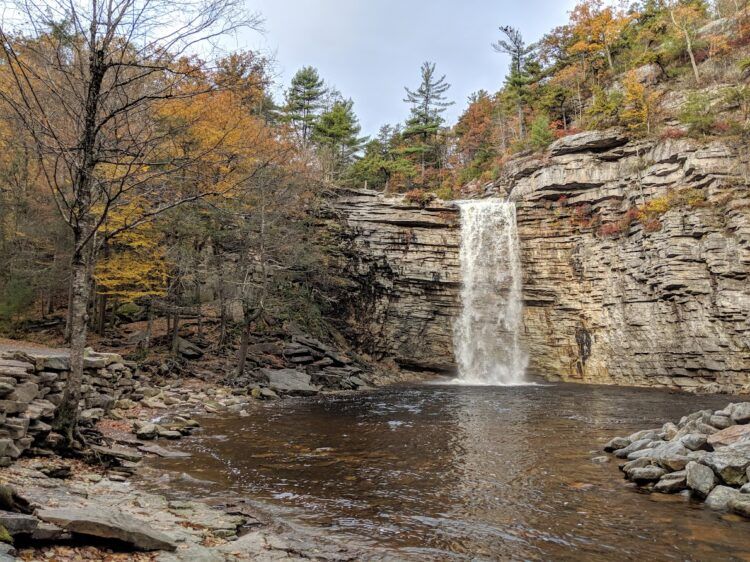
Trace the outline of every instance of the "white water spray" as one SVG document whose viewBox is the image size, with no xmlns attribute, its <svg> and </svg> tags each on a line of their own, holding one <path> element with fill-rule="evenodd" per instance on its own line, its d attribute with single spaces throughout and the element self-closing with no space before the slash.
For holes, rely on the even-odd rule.
<svg viewBox="0 0 750 562">
<path fill-rule="evenodd" d="M 454 348 L 460 376 L 455 382 L 463 384 L 494 385 L 516 385 L 525 383 L 524 375 L 528 359 L 520 344 L 519 336 L 522 320 L 522 283 L 519 245 L 514 204 L 494 199 L 458 202 L 461 215 L 461 235 L 460 258 L 462 281 L 461 299 L 462 311 L 454 326 Z"/>
</svg>

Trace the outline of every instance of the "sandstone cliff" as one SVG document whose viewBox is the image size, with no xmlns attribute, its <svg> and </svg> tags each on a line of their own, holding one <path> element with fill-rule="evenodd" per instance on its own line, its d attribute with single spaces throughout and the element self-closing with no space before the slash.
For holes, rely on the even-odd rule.
<svg viewBox="0 0 750 562">
<path fill-rule="evenodd" d="M 507 163 L 503 176 L 484 195 L 509 196 L 516 204 L 524 274 L 524 338 L 530 358 L 530 371 L 540 376 L 592 383 L 658 386 L 737 392 L 750 389 L 750 195 L 748 188 L 748 148 L 723 142 L 701 143 L 687 139 L 630 142 L 616 132 L 588 132 L 558 140 L 547 154 L 519 157 Z M 430 204 L 427 208 L 368 192 L 346 194 L 337 203 L 347 222 L 350 277 L 366 292 L 351 304 L 351 319 L 365 326 L 358 343 L 380 357 L 394 355 L 404 365 L 449 367 L 452 358 L 451 327 L 458 305 L 459 282 L 457 212 L 453 203 Z"/>
<path fill-rule="evenodd" d="M 340 235 L 345 258 L 342 264 L 344 275 L 352 281 L 351 291 L 340 304 L 349 324 L 348 333 L 361 348 L 378 359 L 393 358 L 402 366 L 419 370 L 449 370 L 453 368 L 452 321 L 458 310 L 458 295 L 460 287 L 458 213 L 454 204 L 437 202 L 423 207 L 400 198 L 383 197 L 377 192 L 364 190 L 344 192 L 334 205 L 345 223 Z"/>
</svg>

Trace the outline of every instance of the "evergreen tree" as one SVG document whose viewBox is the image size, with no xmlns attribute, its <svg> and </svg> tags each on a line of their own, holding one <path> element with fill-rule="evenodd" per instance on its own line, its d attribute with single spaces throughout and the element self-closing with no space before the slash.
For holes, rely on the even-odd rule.
<svg viewBox="0 0 750 562">
<path fill-rule="evenodd" d="M 446 101 L 445 93 L 450 89 L 451 85 L 447 83 L 445 74 L 438 79 L 435 74 L 436 63 L 424 62 L 421 68 L 422 83 L 415 91 L 405 87 L 407 95 L 404 101 L 412 105 L 411 116 L 407 122 L 403 135 L 406 138 L 418 138 L 421 143 L 409 147 L 403 151 L 407 154 L 416 154 L 420 156 L 423 182 L 425 174 L 428 157 L 437 153 L 436 148 L 430 144 L 430 140 L 435 138 L 444 121 L 441 114 L 455 102 Z"/>
<path fill-rule="evenodd" d="M 526 101 L 528 87 L 531 81 L 531 73 L 528 66 L 535 63 L 531 57 L 535 50 L 535 46 L 526 44 L 520 32 L 511 26 L 501 26 L 500 31 L 505 35 L 505 39 L 501 39 L 492 45 L 496 52 L 507 54 L 511 57 L 510 71 L 506 79 L 509 92 L 514 96 L 517 107 L 519 139 L 523 140 L 525 136 L 525 125 L 524 108 Z"/>
<path fill-rule="evenodd" d="M 318 71 L 314 67 L 308 66 L 299 70 L 292 79 L 290 87 L 286 94 L 285 118 L 294 125 L 300 136 L 303 146 L 307 146 L 312 134 L 320 111 L 324 106 L 323 102 L 327 93 L 324 82 L 319 75 Z"/>
<path fill-rule="evenodd" d="M 366 139 L 359 136 L 361 129 L 356 116 L 353 111 L 353 100 L 335 101 L 330 109 L 321 114 L 314 127 L 313 138 L 320 148 L 321 158 L 324 164 L 327 178 L 331 180 L 338 178 L 345 167 L 353 162 L 354 157 L 361 148 Z"/>
</svg>

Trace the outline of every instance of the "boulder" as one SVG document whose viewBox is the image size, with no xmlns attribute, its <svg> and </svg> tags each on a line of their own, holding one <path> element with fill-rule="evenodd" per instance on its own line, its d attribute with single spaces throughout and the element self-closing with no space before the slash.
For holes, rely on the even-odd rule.
<svg viewBox="0 0 750 562">
<path fill-rule="evenodd" d="M 750 423 L 750 402 L 746 402 L 744 403 L 734 404 L 732 409 L 731 418 L 735 423 L 740 424 L 745 424 Z"/>
<path fill-rule="evenodd" d="M 116 459 L 119 461 L 134 462 L 138 462 L 142 459 L 142 455 L 132 449 L 121 447 L 115 447 L 109 448 L 95 445 L 91 445 L 90 448 L 95 454 L 105 458 L 106 459 Z"/>
<path fill-rule="evenodd" d="M 630 480 L 640 484 L 657 481 L 661 479 L 667 472 L 665 469 L 657 466 L 648 466 L 641 468 L 635 468 L 630 471 L 628 475 Z"/>
<path fill-rule="evenodd" d="M 694 451 L 703 450 L 706 446 L 709 439 L 705 434 L 696 433 L 692 433 L 684 436 L 680 440 L 683 446 L 690 451 Z"/>
<path fill-rule="evenodd" d="M 133 425 L 133 431 L 139 439 L 149 440 L 157 438 L 158 433 L 158 425 L 148 422 L 135 421 Z"/>
<path fill-rule="evenodd" d="M 735 513 L 743 516 L 750 519 L 750 494 L 740 493 L 733 497 L 729 502 L 727 506 L 729 510 Z"/>
<path fill-rule="evenodd" d="M 739 486 L 745 484 L 748 480 L 746 472 L 750 464 L 750 456 L 747 452 L 734 449 L 731 447 L 724 447 L 705 456 L 701 462 L 711 469 L 726 485 Z"/>
<path fill-rule="evenodd" d="M 177 352 L 181 355 L 187 359 L 200 359 L 203 355 L 203 351 L 195 345 L 188 341 L 182 338 L 177 338 Z"/>
<path fill-rule="evenodd" d="M 39 523 L 38 519 L 30 515 L 6 511 L 0 511 L 0 527 L 4 527 L 12 537 L 19 534 L 31 534 L 37 527 Z"/>
<path fill-rule="evenodd" d="M 550 145 L 549 150 L 552 156 L 556 156 L 591 151 L 600 151 L 618 147 L 627 143 L 628 139 L 623 135 L 621 131 L 614 129 L 602 131 L 588 131 L 575 134 L 564 137 L 554 142 Z"/>
<path fill-rule="evenodd" d="M 308 396 L 318 393 L 318 388 L 312 385 L 310 375 L 293 369 L 283 369 L 277 370 L 265 369 L 261 369 L 261 373 L 268 379 L 268 387 L 276 393 L 303 396 Z"/>
<path fill-rule="evenodd" d="M 87 536 L 118 540 L 130 545 L 136 549 L 148 551 L 157 550 L 165 550 L 174 551 L 177 546 L 173 540 L 165 534 L 153 529 L 151 525 L 115 509 L 97 505 L 78 508 L 50 508 L 42 509 L 37 512 L 37 518 L 60 527 L 70 532 Z"/>
<path fill-rule="evenodd" d="M 728 504 L 736 497 L 740 495 L 740 493 L 737 489 L 720 485 L 717 486 L 710 492 L 705 501 L 707 506 L 713 509 L 720 510 L 724 510 L 728 509 Z"/>
<path fill-rule="evenodd" d="M 654 487 L 654 491 L 662 493 L 676 493 L 684 490 L 687 488 L 686 475 L 686 470 L 665 474 Z"/>
<path fill-rule="evenodd" d="M 712 469 L 696 462 L 692 461 L 686 465 L 686 481 L 687 485 L 694 493 L 700 497 L 706 497 L 716 485 L 716 477 Z"/>
<path fill-rule="evenodd" d="M 641 439 L 634 441 L 629 445 L 622 449 L 615 451 L 615 456 L 619 458 L 627 458 L 631 454 L 651 447 L 654 440 L 650 438 Z"/>
<path fill-rule="evenodd" d="M 709 436 L 707 440 L 710 445 L 715 448 L 731 445 L 738 442 L 750 440 L 750 425 L 735 425 L 729 427 Z"/>
<path fill-rule="evenodd" d="M 734 423 L 729 416 L 723 415 L 712 415 L 709 419 L 709 424 L 714 427 L 721 430 L 730 427 Z"/>
<path fill-rule="evenodd" d="M 666 442 L 654 448 L 651 453 L 650 458 L 654 460 L 658 465 L 670 471 L 678 471 L 684 469 L 689 461 L 688 457 L 690 450 L 684 446 L 682 442 L 676 441 L 671 442 Z"/>
</svg>

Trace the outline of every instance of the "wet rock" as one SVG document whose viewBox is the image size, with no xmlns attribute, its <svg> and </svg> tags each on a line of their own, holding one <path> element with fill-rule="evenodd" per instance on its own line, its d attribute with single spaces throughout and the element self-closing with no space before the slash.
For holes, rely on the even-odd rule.
<svg viewBox="0 0 750 562">
<path fill-rule="evenodd" d="M 189 458 L 191 455 L 185 452 L 175 451 L 164 448 L 158 445 L 151 445 L 138 447 L 141 452 L 153 454 L 163 458 Z"/>
<path fill-rule="evenodd" d="M 726 484 L 736 486 L 740 486 L 746 483 L 748 479 L 746 472 L 750 464 L 750 455 L 743 451 L 733 449 L 732 447 L 724 447 L 705 456 L 702 463 L 709 467 Z"/>
<path fill-rule="evenodd" d="M 732 498 L 729 502 L 727 506 L 729 510 L 737 514 L 745 517 L 750 519 L 750 494 L 740 493 Z"/>
<path fill-rule="evenodd" d="M 700 497 L 706 497 L 716 485 L 716 477 L 712 469 L 702 464 L 692 461 L 686 465 L 686 481 L 687 485 L 694 493 Z"/>
<path fill-rule="evenodd" d="M 632 470 L 639 468 L 643 468 L 651 465 L 651 459 L 641 458 L 626 463 L 620 467 L 623 472 L 628 476 Z"/>
<path fill-rule="evenodd" d="M 624 448 L 631 444 L 631 442 L 628 438 L 620 437 L 615 437 L 606 444 L 604 445 L 603 450 L 610 453 Z"/>
<path fill-rule="evenodd" d="M 670 471 L 678 471 L 684 469 L 689 461 L 688 456 L 690 452 L 681 442 L 677 441 L 663 443 L 653 449 L 650 456 L 657 464 Z"/>
<path fill-rule="evenodd" d="M 619 458 L 627 458 L 630 454 L 652 447 L 653 439 L 649 438 L 641 439 L 634 441 L 629 445 L 622 449 L 615 451 L 615 456 Z"/>
<path fill-rule="evenodd" d="M 139 520 L 118 510 L 97 505 L 78 508 L 47 508 L 39 510 L 37 514 L 39 519 L 56 525 L 70 532 L 82 535 L 118 540 L 128 544 L 137 549 L 149 551 L 156 550 L 175 550 L 177 546 L 171 538 Z"/>
<path fill-rule="evenodd" d="M 654 487 L 654 491 L 662 493 L 677 493 L 687 489 L 687 474 L 685 470 L 665 474 Z"/>
<path fill-rule="evenodd" d="M 727 510 L 730 502 L 737 497 L 740 493 L 737 489 L 725 486 L 719 485 L 712 490 L 705 500 L 706 505 L 712 509 L 721 510 Z"/>
<path fill-rule="evenodd" d="M 728 446 L 738 442 L 750 440 L 750 425 L 734 425 L 718 432 L 708 437 L 708 442 L 713 448 Z"/>
<path fill-rule="evenodd" d="M 657 466 L 648 466 L 641 468 L 634 468 L 628 473 L 629 479 L 639 484 L 657 481 L 668 472 L 665 469 Z"/>
</svg>

